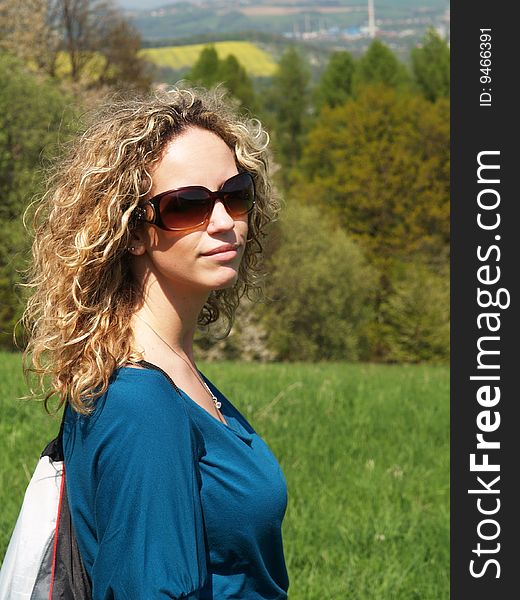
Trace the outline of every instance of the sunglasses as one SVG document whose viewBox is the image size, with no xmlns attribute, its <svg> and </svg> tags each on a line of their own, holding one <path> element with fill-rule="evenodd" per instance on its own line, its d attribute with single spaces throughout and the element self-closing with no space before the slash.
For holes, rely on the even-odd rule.
<svg viewBox="0 0 520 600">
<path fill-rule="evenodd" d="M 242 172 L 225 181 L 220 190 L 213 192 L 202 186 L 189 186 L 163 192 L 148 200 L 145 205 L 137 208 L 135 212 L 135 220 L 147 222 L 167 231 L 181 231 L 195 228 L 205 223 L 211 214 L 217 200 L 222 201 L 229 215 L 234 218 L 242 216 L 251 212 L 255 203 L 255 191 L 253 177 L 249 172 Z"/>
</svg>

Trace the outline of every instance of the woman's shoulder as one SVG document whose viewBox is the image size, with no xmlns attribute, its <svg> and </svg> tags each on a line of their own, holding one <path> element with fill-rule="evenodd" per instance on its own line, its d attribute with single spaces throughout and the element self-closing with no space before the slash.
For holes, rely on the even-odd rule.
<svg viewBox="0 0 520 600">
<path fill-rule="evenodd" d="M 148 369 L 129 367 L 123 367 L 115 371 L 112 376 L 106 393 L 102 396 L 101 403 L 104 409 L 142 413 L 143 412 L 184 412 L 184 403 L 181 397 L 171 384 L 161 373 Z"/>
<path fill-rule="evenodd" d="M 180 428 L 189 426 L 190 419 L 183 400 L 167 379 L 158 372 L 147 369 L 124 367 L 115 371 L 111 377 L 107 390 L 94 402 L 93 409 L 89 415 L 85 416 L 70 411 L 67 420 L 70 424 L 74 423 L 86 431 L 92 431 L 101 429 L 113 431 L 119 426 L 123 426 L 127 430 L 137 429 L 142 432 L 146 430 L 157 431 L 164 427 L 166 422 L 170 428 Z"/>
<path fill-rule="evenodd" d="M 116 399 L 111 401 L 124 401 L 132 403 L 137 401 L 140 405 L 144 402 L 152 402 L 156 404 L 158 400 L 163 399 L 165 403 L 170 404 L 172 398 L 180 398 L 179 394 L 163 374 L 158 371 L 146 368 L 125 366 L 116 370 L 111 377 L 107 393 L 107 398 Z"/>
</svg>

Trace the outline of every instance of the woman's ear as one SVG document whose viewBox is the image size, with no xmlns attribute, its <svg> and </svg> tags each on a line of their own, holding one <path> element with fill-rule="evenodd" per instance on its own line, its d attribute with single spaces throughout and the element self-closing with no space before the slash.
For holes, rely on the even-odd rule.
<svg viewBox="0 0 520 600">
<path fill-rule="evenodd" d="M 143 255 L 146 250 L 146 232 L 143 226 L 138 226 L 133 229 L 131 233 L 129 245 L 128 245 L 127 249 L 129 253 L 135 256 Z"/>
</svg>

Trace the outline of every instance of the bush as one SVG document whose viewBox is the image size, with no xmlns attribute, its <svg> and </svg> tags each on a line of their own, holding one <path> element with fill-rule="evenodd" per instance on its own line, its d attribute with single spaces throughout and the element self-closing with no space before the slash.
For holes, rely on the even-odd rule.
<svg viewBox="0 0 520 600">
<path fill-rule="evenodd" d="M 381 343 L 384 348 L 387 360 L 398 362 L 440 362 L 449 360 L 450 317 L 449 312 L 449 278 L 447 272 L 437 272 L 420 263 L 400 264 L 395 271 L 392 283 L 392 289 L 380 307 L 380 327 Z"/>
<path fill-rule="evenodd" d="M 322 211 L 314 206 L 288 206 L 281 224 L 281 243 L 270 261 L 272 274 L 267 287 L 267 294 L 272 300 L 263 307 L 263 324 L 267 332 L 267 344 L 279 360 L 358 360 L 366 357 L 368 349 L 363 330 L 374 316 L 373 301 L 378 275 L 367 263 L 360 249 L 339 227 L 327 220 Z"/>
</svg>

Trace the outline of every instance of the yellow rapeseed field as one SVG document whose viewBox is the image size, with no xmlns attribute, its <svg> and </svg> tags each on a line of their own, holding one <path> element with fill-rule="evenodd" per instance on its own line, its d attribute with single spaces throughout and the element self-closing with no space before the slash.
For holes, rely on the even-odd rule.
<svg viewBox="0 0 520 600">
<path fill-rule="evenodd" d="M 225 59 L 228 55 L 233 54 L 251 76 L 272 76 L 276 69 L 276 63 L 271 55 L 251 42 L 241 41 L 225 41 L 213 43 L 220 59 Z M 141 50 L 142 54 L 146 59 L 160 67 L 169 67 L 173 69 L 189 68 L 196 62 L 205 44 L 193 44 L 191 45 L 162 47 L 158 48 L 148 48 Z"/>
</svg>

